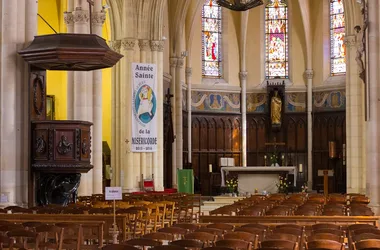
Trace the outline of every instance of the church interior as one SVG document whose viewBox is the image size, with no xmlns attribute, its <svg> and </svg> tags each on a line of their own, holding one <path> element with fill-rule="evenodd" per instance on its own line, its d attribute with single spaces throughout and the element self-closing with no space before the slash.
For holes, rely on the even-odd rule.
<svg viewBox="0 0 380 250">
<path fill-rule="evenodd" d="M 44 247 L 60 249 L 103 248 L 107 250 L 134 250 L 148 247 L 157 250 L 176 250 L 209 248 L 213 250 L 242 249 L 380 249 L 378 222 L 380 213 L 380 89 L 377 85 L 380 69 L 379 35 L 380 29 L 378 0 L 37 0 L 0 0 L 1 27 L 0 150 L 0 242 L 6 246 L 26 249 Z"/>
</svg>

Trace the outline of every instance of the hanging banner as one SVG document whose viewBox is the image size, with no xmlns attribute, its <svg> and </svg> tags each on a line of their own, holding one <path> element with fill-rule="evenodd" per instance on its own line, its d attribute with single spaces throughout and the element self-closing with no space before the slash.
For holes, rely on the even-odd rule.
<svg viewBox="0 0 380 250">
<path fill-rule="evenodd" d="M 156 64 L 132 63 L 132 111 L 132 152 L 153 152 L 157 151 L 157 99 Z"/>
</svg>

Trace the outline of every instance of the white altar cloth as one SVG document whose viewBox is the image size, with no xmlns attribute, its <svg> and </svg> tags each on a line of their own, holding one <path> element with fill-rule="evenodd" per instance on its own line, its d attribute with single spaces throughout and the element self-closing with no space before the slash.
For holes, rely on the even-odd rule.
<svg viewBox="0 0 380 250">
<path fill-rule="evenodd" d="M 253 193 L 255 188 L 259 189 L 259 193 L 264 190 L 268 192 L 272 193 L 276 192 L 276 180 L 278 183 L 278 174 L 282 172 L 286 172 L 289 174 L 294 174 L 294 186 L 296 186 L 297 174 L 297 167 L 291 166 L 283 167 L 261 166 L 256 167 L 221 167 L 221 186 L 224 187 L 225 185 L 225 175 L 231 172 L 238 172 L 238 186 L 239 192 L 248 192 Z"/>
</svg>

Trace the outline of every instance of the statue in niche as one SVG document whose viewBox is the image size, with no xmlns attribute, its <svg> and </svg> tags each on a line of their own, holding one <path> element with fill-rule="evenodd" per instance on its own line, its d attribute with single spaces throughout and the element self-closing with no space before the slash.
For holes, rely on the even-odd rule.
<svg viewBox="0 0 380 250">
<path fill-rule="evenodd" d="M 271 119 L 272 125 L 281 125 L 281 115 L 282 105 L 282 101 L 278 94 L 278 92 L 279 91 L 275 90 L 274 95 L 271 99 Z"/>
</svg>

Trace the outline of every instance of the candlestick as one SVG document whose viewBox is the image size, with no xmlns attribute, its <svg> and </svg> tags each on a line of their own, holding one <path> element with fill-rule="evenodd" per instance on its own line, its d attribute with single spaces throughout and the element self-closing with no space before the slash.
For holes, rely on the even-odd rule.
<svg viewBox="0 0 380 250">
<path fill-rule="evenodd" d="M 209 172 L 212 173 L 213 172 L 212 169 L 212 164 L 209 164 Z"/>
<path fill-rule="evenodd" d="M 302 173 L 303 171 L 303 165 L 301 164 L 299 164 L 299 173 Z"/>
</svg>

